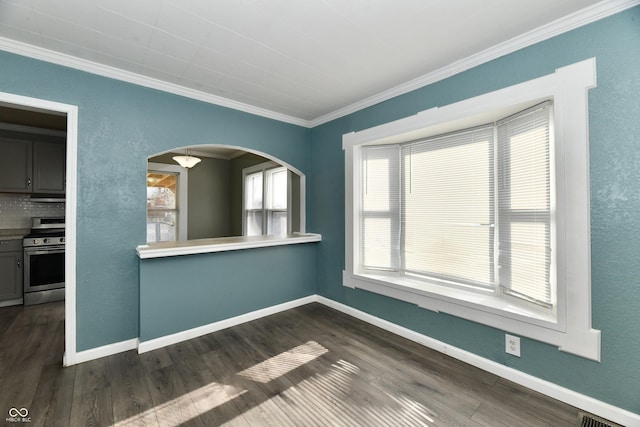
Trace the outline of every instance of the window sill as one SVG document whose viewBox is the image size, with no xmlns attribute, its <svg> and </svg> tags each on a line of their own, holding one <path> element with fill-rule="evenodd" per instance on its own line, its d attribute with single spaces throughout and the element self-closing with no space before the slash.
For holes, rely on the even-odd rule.
<svg viewBox="0 0 640 427">
<path fill-rule="evenodd" d="M 544 310 L 512 303 L 509 298 L 499 298 L 491 292 L 471 291 L 443 286 L 413 279 L 408 277 L 390 276 L 371 274 L 357 274 L 356 278 L 362 280 L 414 294 L 418 297 L 422 296 L 445 303 L 454 304 L 465 307 L 464 310 L 479 310 L 504 317 L 535 324 L 551 329 L 562 330 L 554 316 Z M 436 304 L 422 301 L 420 307 L 434 311 L 444 311 Z"/>
<path fill-rule="evenodd" d="M 201 239 L 173 242 L 158 242 L 137 246 L 136 251 L 140 259 L 145 259 L 169 257 L 174 256 L 221 252 L 255 248 L 287 245 L 316 242 L 321 241 L 321 235 L 313 233 L 295 233 L 291 234 L 276 236 L 238 236 L 218 238 Z"/>
<path fill-rule="evenodd" d="M 566 321 L 566 315 L 560 316 L 557 322 L 549 316 L 511 305 L 506 301 L 473 292 L 457 291 L 435 285 L 429 285 L 409 279 L 373 275 L 353 274 L 343 271 L 343 286 L 351 288 L 355 288 L 375 293 L 417 305 L 418 307 L 439 313 L 444 313 L 489 326 L 501 330 L 556 346 L 560 350 L 593 360 L 600 361 L 600 330 L 576 328 Z"/>
</svg>

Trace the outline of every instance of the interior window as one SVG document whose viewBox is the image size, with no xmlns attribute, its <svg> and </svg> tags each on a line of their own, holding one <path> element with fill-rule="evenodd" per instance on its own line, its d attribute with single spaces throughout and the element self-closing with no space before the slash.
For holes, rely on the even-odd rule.
<svg viewBox="0 0 640 427">
<path fill-rule="evenodd" d="M 177 226 L 179 217 L 177 184 L 178 182 L 178 173 L 155 171 L 150 170 L 147 174 L 147 242 L 172 241 L 177 240 Z"/>
<path fill-rule="evenodd" d="M 290 188 L 287 169 L 272 162 L 268 162 L 244 169 L 243 173 L 244 177 L 244 235 L 250 236 L 257 235 L 271 235 L 286 234 L 289 230 L 288 189 Z"/>
</svg>

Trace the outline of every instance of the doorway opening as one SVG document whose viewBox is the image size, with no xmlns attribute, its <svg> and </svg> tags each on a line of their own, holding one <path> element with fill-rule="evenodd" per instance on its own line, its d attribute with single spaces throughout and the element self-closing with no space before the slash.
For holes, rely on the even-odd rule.
<svg viewBox="0 0 640 427">
<path fill-rule="evenodd" d="M 4 126 L 12 131 L 18 131 L 30 128 L 49 128 L 53 133 L 66 131 L 66 147 L 63 154 L 66 164 L 63 179 L 66 185 L 63 213 L 65 220 L 64 247 L 65 254 L 64 259 L 65 282 L 64 289 L 64 325 L 65 323 L 63 365 L 68 366 L 76 363 L 76 239 L 77 187 L 77 136 L 78 110 L 77 106 L 7 93 L 0 92 L 0 109 L 2 122 L 12 122 Z"/>
</svg>

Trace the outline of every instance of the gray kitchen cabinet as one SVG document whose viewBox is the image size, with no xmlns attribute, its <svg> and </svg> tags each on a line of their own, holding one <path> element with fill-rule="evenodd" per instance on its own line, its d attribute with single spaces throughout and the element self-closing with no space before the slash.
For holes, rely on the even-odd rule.
<svg viewBox="0 0 640 427">
<path fill-rule="evenodd" d="M 31 140 L 20 139 L 0 136 L 0 192 L 6 192 L 27 193 L 32 191 L 32 149 L 33 145 Z"/>
<path fill-rule="evenodd" d="M 0 301 L 12 300 L 22 298 L 23 294 L 23 261 L 22 240 L 0 240 Z"/>
<path fill-rule="evenodd" d="M 33 141 L 33 179 L 32 192 L 37 193 L 48 193 L 61 194 L 65 193 L 66 171 L 66 144 L 62 141 Z"/>
<path fill-rule="evenodd" d="M 25 193 L 64 194 L 66 189 L 66 139 L 63 137 L 12 132 L 3 132 L 0 136 L 0 192 Z"/>
</svg>

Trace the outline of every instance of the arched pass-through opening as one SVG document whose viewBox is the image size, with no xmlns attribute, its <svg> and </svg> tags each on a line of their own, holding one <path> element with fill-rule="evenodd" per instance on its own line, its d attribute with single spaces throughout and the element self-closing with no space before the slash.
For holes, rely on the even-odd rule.
<svg viewBox="0 0 640 427">
<path fill-rule="evenodd" d="M 305 197 L 305 176 L 299 169 L 269 154 L 238 146 L 211 144 L 178 147 L 148 156 L 147 191 L 147 242 L 188 240 L 261 234 L 266 235 L 288 233 L 305 233 L 306 228 Z M 252 207 L 247 205 L 248 193 L 246 182 L 252 173 L 254 177 L 264 172 L 263 195 L 265 201 L 264 212 L 251 211 Z M 266 181 L 272 176 L 271 172 L 278 173 L 280 178 L 281 197 L 286 200 L 286 208 L 268 210 L 266 206 L 267 194 L 275 181 Z M 202 161 L 191 167 L 181 167 L 173 157 L 185 155 L 196 157 Z M 256 232 L 254 223 L 247 225 L 254 218 L 264 221 L 264 227 Z M 279 226 L 271 227 L 270 220 L 277 217 Z M 183 184 L 188 180 L 188 185 Z"/>
</svg>

